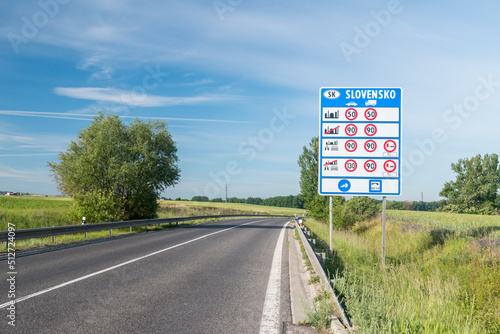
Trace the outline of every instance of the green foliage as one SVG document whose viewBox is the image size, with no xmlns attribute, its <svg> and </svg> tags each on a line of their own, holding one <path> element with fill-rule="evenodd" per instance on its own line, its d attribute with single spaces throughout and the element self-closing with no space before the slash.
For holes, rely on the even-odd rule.
<svg viewBox="0 0 500 334">
<path fill-rule="evenodd" d="M 318 159 L 319 141 L 318 137 L 313 137 L 308 147 L 304 146 L 302 154 L 299 156 L 298 163 L 301 169 L 300 180 L 300 184 L 301 192 L 300 197 L 304 202 L 304 208 L 307 209 L 310 216 L 320 221 L 325 222 L 329 221 L 329 203 L 328 196 L 321 196 L 318 192 Z M 333 216 L 333 226 L 338 229 L 347 229 L 352 227 L 356 223 L 356 218 L 352 212 L 345 206 L 345 198 L 338 196 L 333 196 L 332 200 L 333 204 L 332 210 Z"/>
<path fill-rule="evenodd" d="M 301 169 L 299 182 L 301 190 L 301 198 L 304 202 L 304 206 L 308 211 L 309 214 L 316 219 L 323 221 L 327 220 L 329 215 L 328 210 L 328 201 L 327 197 L 318 195 L 318 161 L 319 157 L 318 153 L 319 147 L 319 141 L 318 137 L 313 137 L 308 147 L 304 145 L 302 154 L 299 156 L 298 163 Z"/>
<path fill-rule="evenodd" d="M 208 202 L 209 200 L 210 199 L 206 196 L 193 196 L 191 200 L 192 201 L 204 202 Z"/>
<path fill-rule="evenodd" d="M 313 309 L 305 312 L 309 321 L 308 324 L 320 331 L 326 330 L 330 325 L 334 308 L 329 298 L 327 296 L 326 298 L 321 295 L 320 296 L 324 297 L 314 302 Z"/>
<path fill-rule="evenodd" d="M 360 196 L 355 196 L 348 201 L 347 204 L 348 209 L 355 215 L 357 221 L 361 221 L 373 218 L 379 213 L 381 212 L 381 208 L 380 201 L 368 197 Z"/>
<path fill-rule="evenodd" d="M 98 192 L 88 192 L 83 194 L 77 193 L 72 196 L 75 200 L 73 209 L 71 213 L 71 219 L 77 221 L 86 216 L 87 221 L 95 223 L 98 222 L 107 222 L 118 221 L 123 215 L 123 210 L 119 202 L 112 199 L 114 198 L 107 197 Z"/>
<path fill-rule="evenodd" d="M 500 171 L 498 155 L 494 154 L 490 155 L 486 154 L 483 159 L 479 154 L 471 158 L 459 159 L 458 163 L 451 163 L 452 170 L 457 174 L 456 180 L 445 183 L 440 195 L 447 199 L 447 204 L 443 210 L 460 213 L 469 213 L 490 214 L 496 212 L 500 206 L 500 198 L 498 192 L 500 185 Z"/>
<path fill-rule="evenodd" d="M 259 205 L 263 205 L 263 199 L 259 197 L 253 198 L 255 197 L 248 197 L 245 201 L 245 203 L 250 204 Z"/>
<path fill-rule="evenodd" d="M 230 203 L 245 203 L 245 199 L 244 198 L 230 197 L 228 199 L 227 197 L 227 202 Z"/>
<path fill-rule="evenodd" d="M 387 212 L 386 268 L 380 268 L 380 246 L 382 230 L 379 219 L 358 223 L 352 231 L 336 231 L 333 236 L 334 253 L 327 262 L 328 271 L 337 275 L 334 287 L 340 297 L 349 317 L 359 333 L 500 333 L 500 287 L 498 280 L 500 273 L 500 217 L 496 215 L 480 216 L 468 214 L 454 214 L 442 212 L 423 212 L 398 210 Z M 304 224 L 324 240 L 328 240 L 328 229 L 327 225 L 307 219 Z"/>
<path fill-rule="evenodd" d="M 299 197 L 301 196 L 293 195 L 290 195 L 286 196 L 279 196 L 267 198 L 263 200 L 261 204 L 263 205 L 270 206 L 283 207 L 294 208 L 298 208 L 303 209 L 304 207 L 304 201 Z"/>
<path fill-rule="evenodd" d="M 165 122 L 145 122 L 135 119 L 129 126 L 125 126 L 116 115 L 98 114 L 90 126 L 79 133 L 76 141 L 72 141 L 66 152 L 59 153 L 59 162 L 50 162 L 49 166 L 61 192 L 72 196 L 75 200 L 74 216 L 86 216 L 89 223 L 105 221 L 152 218 L 156 217 L 158 205 L 156 199 L 162 190 L 177 183 L 179 179 L 178 159 L 176 155 L 177 150 L 169 132 L 167 131 Z"/>
</svg>

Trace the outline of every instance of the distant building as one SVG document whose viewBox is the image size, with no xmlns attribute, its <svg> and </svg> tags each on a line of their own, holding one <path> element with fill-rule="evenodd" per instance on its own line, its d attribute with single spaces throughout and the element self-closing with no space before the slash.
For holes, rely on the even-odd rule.
<svg viewBox="0 0 500 334">
<path fill-rule="evenodd" d="M 22 195 L 18 192 L 8 192 L 7 191 L 6 196 L 19 196 Z"/>
</svg>

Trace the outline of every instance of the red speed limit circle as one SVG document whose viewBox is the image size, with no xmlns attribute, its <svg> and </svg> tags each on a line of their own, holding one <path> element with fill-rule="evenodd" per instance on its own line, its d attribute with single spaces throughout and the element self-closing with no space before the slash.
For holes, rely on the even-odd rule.
<svg viewBox="0 0 500 334">
<path fill-rule="evenodd" d="M 369 140 L 365 142 L 364 147 L 367 152 L 374 152 L 376 150 L 377 146 L 376 142 L 373 140 Z"/>
<path fill-rule="evenodd" d="M 356 109 L 352 108 L 350 108 L 346 110 L 346 114 L 345 114 L 347 119 L 352 121 L 356 119 L 358 114 Z"/>
<path fill-rule="evenodd" d="M 384 167 L 385 171 L 390 173 L 391 172 L 395 171 L 396 167 L 397 167 L 395 162 L 392 160 L 387 160 L 386 162 L 385 160 Z"/>
<path fill-rule="evenodd" d="M 372 121 L 377 117 L 377 113 L 375 109 L 371 108 L 367 108 L 365 112 L 365 118 L 368 120 Z"/>
<path fill-rule="evenodd" d="M 357 128 L 355 124 L 348 124 L 345 129 L 345 131 L 348 136 L 352 136 L 356 135 L 357 132 Z"/>
<path fill-rule="evenodd" d="M 349 140 L 345 143 L 345 147 L 348 152 L 354 152 L 357 148 L 357 144 L 355 140 Z"/>
<path fill-rule="evenodd" d="M 375 171 L 377 166 L 375 161 L 373 160 L 367 160 L 364 165 L 364 167 L 367 172 L 371 172 Z"/>
<path fill-rule="evenodd" d="M 373 124 L 367 124 L 364 129 L 365 134 L 368 136 L 374 136 L 376 134 L 377 130 L 376 126 Z"/>
<path fill-rule="evenodd" d="M 354 172 L 357 168 L 357 162 L 351 159 L 345 162 L 345 169 L 349 172 Z"/>
</svg>

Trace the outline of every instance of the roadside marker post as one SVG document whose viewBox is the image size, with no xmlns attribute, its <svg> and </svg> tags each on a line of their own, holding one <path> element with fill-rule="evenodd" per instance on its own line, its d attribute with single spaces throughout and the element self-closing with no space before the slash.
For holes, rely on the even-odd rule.
<svg viewBox="0 0 500 334">
<path fill-rule="evenodd" d="M 332 201 L 331 196 L 379 196 L 383 197 L 382 225 L 383 229 L 382 252 L 382 265 L 385 265 L 386 196 L 400 196 L 402 187 L 401 177 L 402 165 L 401 161 L 402 125 L 402 88 L 350 88 L 340 87 L 330 88 L 321 87 L 320 94 L 318 188 L 318 194 L 330 197 L 330 251 L 333 252 Z"/>
</svg>

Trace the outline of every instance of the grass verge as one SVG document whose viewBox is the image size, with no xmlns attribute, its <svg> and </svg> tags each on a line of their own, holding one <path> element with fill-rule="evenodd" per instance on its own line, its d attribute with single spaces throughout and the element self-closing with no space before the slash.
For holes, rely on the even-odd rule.
<svg viewBox="0 0 500 334">
<path fill-rule="evenodd" d="M 500 333 L 500 243 L 499 238 L 500 216 L 479 216 L 407 211 L 389 211 L 387 220 L 386 267 L 380 269 L 381 237 L 381 218 L 358 224 L 352 231 L 334 231 L 334 254 L 327 262 L 326 269 L 335 276 L 335 288 L 349 317 L 359 333 Z M 329 239 L 328 225 L 309 219 L 304 223 L 324 242 Z"/>
</svg>

